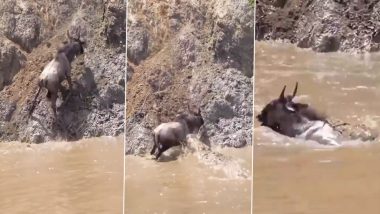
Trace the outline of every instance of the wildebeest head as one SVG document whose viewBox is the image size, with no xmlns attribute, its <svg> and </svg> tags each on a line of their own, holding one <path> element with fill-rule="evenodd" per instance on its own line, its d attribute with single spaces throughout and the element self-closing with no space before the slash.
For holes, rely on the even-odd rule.
<svg viewBox="0 0 380 214">
<path fill-rule="evenodd" d="M 198 107 L 197 111 L 194 111 L 190 109 L 190 106 L 188 106 L 188 110 L 190 114 L 186 114 L 184 113 L 177 115 L 176 120 L 176 121 L 181 122 L 185 122 L 188 128 L 190 133 L 198 132 L 200 128 L 204 123 L 203 117 L 202 117 L 200 108 Z"/>
<path fill-rule="evenodd" d="M 298 86 L 298 82 L 297 82 L 292 95 L 285 96 L 285 92 L 286 86 L 284 86 L 280 94 L 279 98 L 273 100 L 268 104 L 264 108 L 261 112 L 256 118 L 261 122 L 261 125 L 269 127 L 275 131 L 285 135 L 293 137 L 298 134 L 300 134 L 300 130 L 295 129 L 294 126 L 298 124 L 302 124 L 304 118 L 311 120 L 324 120 L 324 118 L 318 114 L 306 104 L 298 103 L 294 102 L 293 100 L 297 93 Z"/>
<path fill-rule="evenodd" d="M 285 85 L 279 97 L 267 104 L 257 118 L 260 121 L 262 126 L 266 126 L 281 134 L 291 137 L 299 137 L 308 140 L 314 140 L 322 144 L 331 145 L 339 145 L 338 139 L 339 135 L 327 120 L 325 116 L 316 111 L 306 104 L 298 103 L 294 102 L 293 100 L 297 92 L 298 84 L 297 82 L 292 95 L 284 96 L 286 87 Z"/>
<path fill-rule="evenodd" d="M 69 40 L 70 41 L 63 46 L 58 49 L 58 53 L 64 53 L 69 61 L 71 62 L 79 55 L 84 53 L 84 46 L 85 42 L 82 41 L 80 37 L 80 34 L 78 38 L 74 38 L 70 36 L 69 31 L 67 31 L 67 37 Z"/>
</svg>

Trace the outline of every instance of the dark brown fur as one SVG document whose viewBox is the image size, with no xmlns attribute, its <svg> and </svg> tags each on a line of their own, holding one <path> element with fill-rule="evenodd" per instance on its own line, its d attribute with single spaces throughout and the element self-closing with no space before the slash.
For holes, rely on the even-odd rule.
<svg viewBox="0 0 380 214">
<path fill-rule="evenodd" d="M 200 128 L 204 123 L 200 110 L 196 113 L 190 111 L 190 114 L 181 114 L 176 117 L 175 121 L 161 124 L 155 128 L 153 132 L 154 144 L 150 154 L 153 155 L 157 153 L 155 158 L 158 159 L 161 155 L 165 151 L 174 146 L 178 146 L 179 145 L 186 140 L 186 136 L 190 133 L 198 132 Z"/>
<path fill-rule="evenodd" d="M 54 59 L 47 64 L 48 67 L 51 63 L 57 63 L 58 66 L 49 67 L 50 68 L 45 67 L 39 78 L 38 85 L 39 88 L 36 94 L 31 108 L 29 112 L 29 117 L 31 116 L 36 106 L 36 102 L 40 92 L 42 88 L 46 88 L 48 91 L 46 97 L 50 100 L 55 119 L 56 117 L 56 101 L 58 97 L 58 92 L 62 87 L 61 82 L 65 79 L 67 79 L 70 89 L 72 92 L 71 71 L 71 63 L 76 57 L 84 52 L 83 47 L 84 42 L 80 41 L 80 39 L 75 39 L 71 37 L 67 31 L 67 35 L 70 41 L 70 42 L 59 48 L 58 48 Z"/>
<path fill-rule="evenodd" d="M 303 130 L 296 129 L 295 126 L 303 123 L 308 120 L 310 121 L 314 121 L 318 120 L 327 122 L 325 116 L 319 113 L 312 108 L 308 104 L 296 103 L 292 101 L 295 96 L 298 88 L 298 83 L 297 83 L 293 93 L 293 95 L 284 96 L 286 86 L 285 86 L 278 99 L 273 100 L 268 104 L 264 108 L 261 112 L 256 118 L 261 122 L 261 125 L 269 127 L 273 130 L 287 136 L 292 137 L 301 134 Z"/>
</svg>

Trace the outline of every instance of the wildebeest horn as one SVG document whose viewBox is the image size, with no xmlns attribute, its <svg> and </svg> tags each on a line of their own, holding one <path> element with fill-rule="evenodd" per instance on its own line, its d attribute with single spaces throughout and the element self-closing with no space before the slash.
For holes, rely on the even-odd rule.
<svg viewBox="0 0 380 214">
<path fill-rule="evenodd" d="M 298 87 L 298 83 L 297 81 L 294 89 L 292 98 L 294 98 L 296 95 Z"/>
<path fill-rule="evenodd" d="M 284 94 L 286 88 L 286 84 L 283 88 L 283 89 L 279 97 L 280 100 L 284 100 L 285 99 Z"/>
</svg>

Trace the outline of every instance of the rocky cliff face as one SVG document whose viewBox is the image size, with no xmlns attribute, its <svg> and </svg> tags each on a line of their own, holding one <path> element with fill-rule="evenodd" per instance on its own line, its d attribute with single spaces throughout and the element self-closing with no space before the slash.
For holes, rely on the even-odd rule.
<svg viewBox="0 0 380 214">
<path fill-rule="evenodd" d="M 205 121 L 206 131 L 201 138 L 204 143 L 237 147 L 241 147 L 251 143 L 253 86 L 252 87 L 254 38 L 254 10 L 248 5 L 248 1 L 226 0 L 198 1 L 194 0 L 190 1 L 173 0 L 169 1 L 158 0 L 152 1 L 141 1 L 129 0 L 128 5 L 128 49 L 127 53 L 128 65 L 126 132 L 126 154 L 143 154 L 153 146 L 152 129 L 162 122 L 173 120 L 176 114 L 187 111 L 187 104 L 200 106 Z"/>
<path fill-rule="evenodd" d="M 380 51 L 380 1 L 376 0 L 360 1 L 338 0 L 324 0 L 320 1 L 314 0 L 298 0 L 294 1 L 280 0 L 262 0 L 257 2 L 256 19 L 256 39 L 261 40 L 286 40 L 302 48 L 311 48 L 318 52 L 332 52 L 336 51 L 357 52 Z"/>
<path fill-rule="evenodd" d="M 125 53 L 126 17 L 125 2 L 112 0 L 97 0 L 93 1 L 83 0 L 38 1 L 26 0 L 5 0 L 0 3 L 0 120 L 0 141 L 19 140 L 24 141 L 41 142 L 58 139 L 73 140 L 85 137 L 104 135 L 117 135 L 123 132 L 123 126 L 125 95 Z M 58 119 L 54 120 L 50 105 L 45 97 L 46 91 L 42 92 L 39 97 L 39 102 L 30 120 L 27 116 L 37 89 L 37 79 L 44 66 L 52 59 L 57 47 L 67 40 L 65 36 L 67 29 L 74 38 L 80 36 L 86 43 L 83 55 L 74 60 L 72 67 L 72 78 L 75 88 L 65 104 L 61 98 L 68 93 L 59 94 L 58 104 Z M 65 81 L 64 86 L 69 89 Z"/>
</svg>

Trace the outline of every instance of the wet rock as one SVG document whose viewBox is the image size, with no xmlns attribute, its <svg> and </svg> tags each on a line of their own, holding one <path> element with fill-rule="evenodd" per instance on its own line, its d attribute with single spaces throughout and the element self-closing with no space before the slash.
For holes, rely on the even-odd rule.
<svg viewBox="0 0 380 214">
<path fill-rule="evenodd" d="M 342 135 L 344 139 L 353 140 L 369 141 L 373 141 L 378 138 L 379 134 L 378 131 L 369 127 L 364 124 L 349 124 L 337 119 L 331 118 L 331 123 L 335 125 L 338 125 L 335 129 Z"/>
<path fill-rule="evenodd" d="M 314 48 L 313 46 L 313 50 L 317 51 L 318 52 L 334 52 L 339 50 L 340 43 L 340 39 L 333 36 L 324 36 L 319 43 L 320 44 L 316 44 Z"/>
<path fill-rule="evenodd" d="M 37 135 L 33 135 L 31 139 L 31 142 L 34 143 L 40 143 L 44 142 L 44 139 L 42 135 L 36 134 Z"/>
</svg>

